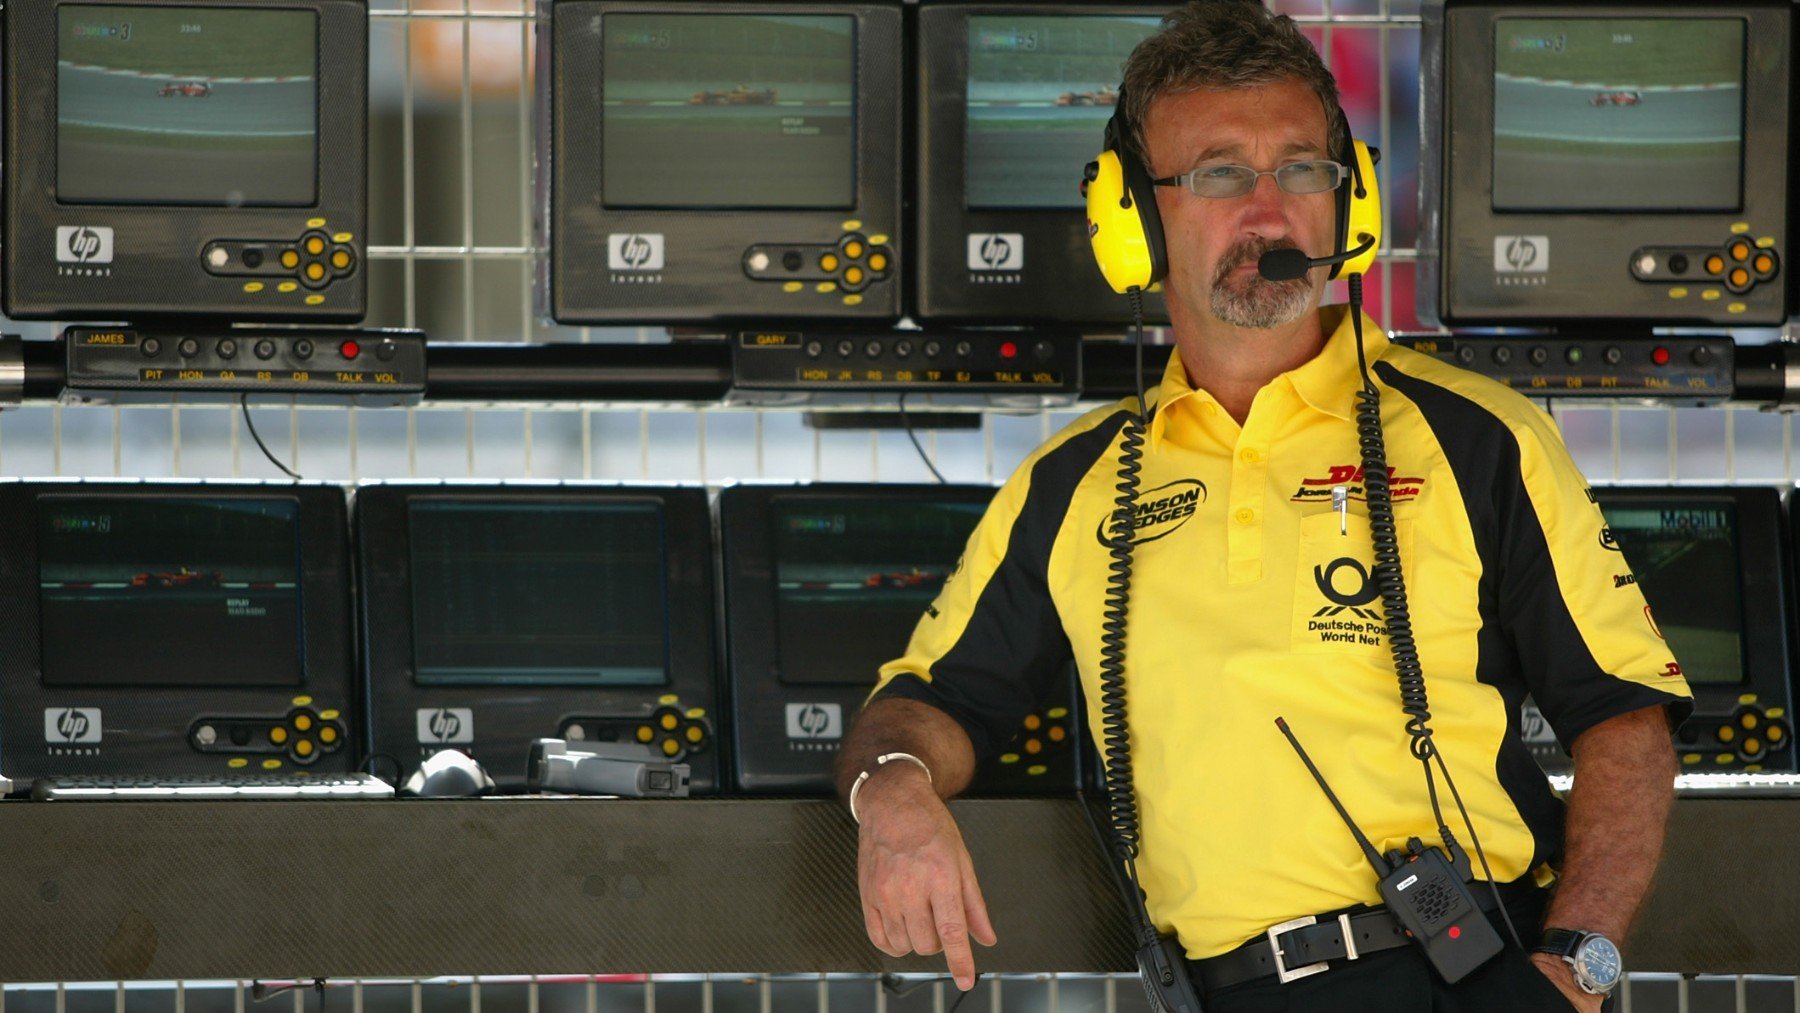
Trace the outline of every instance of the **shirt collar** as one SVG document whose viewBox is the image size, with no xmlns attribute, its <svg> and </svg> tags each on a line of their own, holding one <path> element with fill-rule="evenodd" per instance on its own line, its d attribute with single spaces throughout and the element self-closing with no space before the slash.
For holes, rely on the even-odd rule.
<svg viewBox="0 0 1800 1013">
<path fill-rule="evenodd" d="M 1302 365 L 1277 377 L 1273 382 L 1287 382 L 1311 408 L 1349 422 L 1354 416 L 1354 392 L 1361 387 L 1353 326 L 1347 304 L 1324 306 L 1318 310 L 1322 327 L 1328 334 L 1320 353 Z M 1217 404 L 1208 392 L 1196 389 L 1190 382 L 1178 349 L 1172 349 L 1161 383 L 1152 396 L 1153 416 L 1150 431 L 1152 445 L 1158 442 L 1166 427 L 1169 410 L 1184 399 L 1193 399 L 1194 405 Z M 1390 343 L 1384 331 L 1365 313 L 1363 317 L 1363 351 L 1371 366 L 1385 355 Z"/>
</svg>

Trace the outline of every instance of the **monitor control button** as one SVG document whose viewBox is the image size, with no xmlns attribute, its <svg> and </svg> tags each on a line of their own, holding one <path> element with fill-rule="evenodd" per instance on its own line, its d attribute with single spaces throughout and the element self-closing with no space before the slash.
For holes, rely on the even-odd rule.
<svg viewBox="0 0 1800 1013">
<path fill-rule="evenodd" d="M 209 267 L 216 270 L 225 268 L 230 263 L 230 253 L 224 246 L 212 246 L 206 252 L 206 261 Z"/>
<path fill-rule="evenodd" d="M 235 358 L 238 348 L 236 341 L 228 338 L 220 341 L 216 347 L 216 351 L 219 357 L 223 359 L 230 359 Z"/>
<path fill-rule="evenodd" d="M 300 263 L 300 256 L 298 252 L 292 249 L 287 249 L 282 252 L 279 259 L 281 266 L 286 269 L 291 270 L 297 269 Z"/>
<path fill-rule="evenodd" d="M 314 354 L 314 345 L 310 340 L 302 339 L 295 342 L 293 349 L 294 355 L 298 358 L 303 360 L 308 359 Z"/>
<path fill-rule="evenodd" d="M 179 354 L 184 358 L 192 358 L 199 354 L 200 349 L 199 342 L 193 338 L 182 338 L 178 345 Z"/>
<path fill-rule="evenodd" d="M 782 254 L 782 265 L 788 272 L 798 272 L 804 267 L 804 257 L 798 250 L 789 250 Z"/>
<path fill-rule="evenodd" d="M 146 337 L 141 343 L 140 347 L 142 354 L 146 357 L 154 357 L 161 353 L 161 340 L 153 337 Z"/>
</svg>

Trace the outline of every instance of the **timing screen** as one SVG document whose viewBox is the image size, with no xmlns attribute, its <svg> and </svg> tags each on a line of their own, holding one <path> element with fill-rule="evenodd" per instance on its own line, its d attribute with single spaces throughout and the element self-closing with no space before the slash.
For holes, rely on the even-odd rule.
<svg viewBox="0 0 1800 1013">
<path fill-rule="evenodd" d="M 845 16 L 606 14 L 603 23 L 603 202 L 610 207 L 681 208 L 849 208 L 854 206 L 855 157 L 854 18 Z"/>
<path fill-rule="evenodd" d="M 237 206 L 305 206 L 316 201 L 316 14 L 310 11 L 169 7 L 63 5 L 58 16 L 57 130 L 57 197 L 63 203 L 159 203 Z"/>
<path fill-rule="evenodd" d="M 1105 125 L 1115 109 L 1124 61 L 1136 44 L 1157 29 L 1158 18 L 1079 16 L 971 16 L 969 20 L 966 158 L 967 205 L 975 209 L 1022 208 L 1084 208 L 1079 188 L 1083 167 L 1101 150 Z"/>
<path fill-rule="evenodd" d="M 46 497 L 39 501 L 37 513 L 43 683 L 48 686 L 296 686 L 302 682 L 302 643 L 296 501 L 284 499 L 203 500 Z"/>
<path fill-rule="evenodd" d="M 1742 630 L 1743 618 L 1735 507 L 1657 509 L 1615 506 L 1604 509 L 1608 524 L 1654 614 L 1656 623 L 1690 683 L 1731 685 L 1745 682 Z"/>
<path fill-rule="evenodd" d="M 1552 19 L 1504 18 L 1496 26 L 1494 114 L 1494 208 L 1498 211 L 1568 210 L 1732 211 L 1740 207 L 1743 138 L 1744 22 L 1738 19 Z"/>
<path fill-rule="evenodd" d="M 418 500 L 409 505 L 409 525 L 415 680 L 420 685 L 470 685 L 659 686 L 667 683 L 667 592 L 662 509 L 655 503 L 515 503 Z"/>
<path fill-rule="evenodd" d="M 966 542 L 986 508 L 982 503 L 805 499 L 776 501 L 774 509 L 777 598 L 777 647 L 780 680 L 792 684 L 873 685 L 880 665 L 901 656 L 920 617 L 958 565 Z"/>
</svg>

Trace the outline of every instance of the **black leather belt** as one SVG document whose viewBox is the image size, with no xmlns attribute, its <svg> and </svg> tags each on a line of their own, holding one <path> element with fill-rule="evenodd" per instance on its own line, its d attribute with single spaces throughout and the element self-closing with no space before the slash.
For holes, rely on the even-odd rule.
<svg viewBox="0 0 1800 1013">
<path fill-rule="evenodd" d="M 1410 941 L 1393 915 L 1382 907 L 1322 917 L 1309 916 L 1270 927 L 1261 938 L 1254 939 L 1223 955 L 1186 962 L 1192 976 L 1208 992 L 1264 977 L 1277 976 L 1283 983 L 1328 969 L 1325 962 L 1359 958 L 1369 954 L 1408 945 Z M 1493 891 L 1484 883 L 1470 884 L 1479 909 L 1491 915 L 1497 908 Z M 1538 888 L 1527 883 L 1501 884 L 1502 898 L 1524 891 L 1534 891 Z"/>
</svg>

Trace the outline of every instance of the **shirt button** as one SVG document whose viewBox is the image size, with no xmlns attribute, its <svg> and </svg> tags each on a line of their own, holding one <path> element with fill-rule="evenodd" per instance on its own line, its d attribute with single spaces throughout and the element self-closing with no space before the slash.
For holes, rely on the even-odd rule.
<svg viewBox="0 0 1800 1013">
<path fill-rule="evenodd" d="M 1239 453 L 1240 461 L 1249 464 L 1254 464 L 1262 458 L 1258 451 L 1253 448 L 1246 448 Z"/>
<path fill-rule="evenodd" d="M 1255 511 L 1250 508 L 1242 508 L 1237 511 L 1235 515 L 1236 520 L 1241 524 L 1247 525 L 1253 522 L 1255 517 Z"/>
<path fill-rule="evenodd" d="M 1215 405 L 1211 402 L 1202 402 L 1202 409 L 1205 414 L 1210 416 L 1216 413 L 1217 409 Z"/>
</svg>

